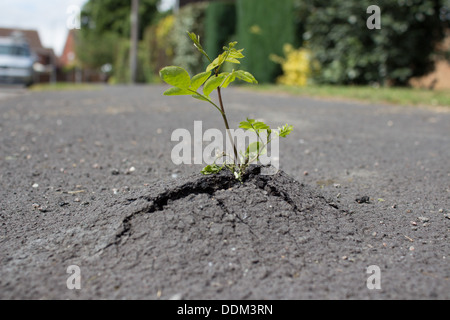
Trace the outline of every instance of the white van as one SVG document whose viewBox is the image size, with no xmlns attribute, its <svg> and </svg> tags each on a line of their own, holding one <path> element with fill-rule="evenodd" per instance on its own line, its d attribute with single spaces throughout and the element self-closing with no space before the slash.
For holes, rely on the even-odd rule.
<svg viewBox="0 0 450 320">
<path fill-rule="evenodd" d="M 17 84 L 21 84 L 29 87 L 33 82 L 33 65 L 35 61 L 35 57 L 31 52 L 27 43 L 18 39 L 5 37 L 0 37 L 0 83 Z"/>
</svg>

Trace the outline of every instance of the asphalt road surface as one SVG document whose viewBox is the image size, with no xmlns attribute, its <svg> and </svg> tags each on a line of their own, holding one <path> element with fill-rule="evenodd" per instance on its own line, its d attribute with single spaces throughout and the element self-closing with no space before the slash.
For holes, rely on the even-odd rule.
<svg viewBox="0 0 450 320">
<path fill-rule="evenodd" d="M 193 132 L 194 120 L 203 120 L 203 130 L 223 127 L 220 114 L 206 103 L 185 97 L 164 97 L 165 86 L 118 86 L 89 91 L 31 92 L 20 89 L 0 89 L 0 299 L 311 299 L 450 299 L 450 108 L 425 108 L 311 99 L 281 94 L 276 95 L 251 92 L 236 88 L 224 90 L 224 101 L 231 128 L 247 117 L 261 119 L 275 127 L 289 123 L 296 129 L 280 145 L 280 163 L 283 173 L 265 180 L 253 178 L 242 184 L 234 184 L 226 176 L 208 179 L 199 176 L 199 165 L 173 165 L 171 133 L 176 129 L 185 128 Z"/>
</svg>

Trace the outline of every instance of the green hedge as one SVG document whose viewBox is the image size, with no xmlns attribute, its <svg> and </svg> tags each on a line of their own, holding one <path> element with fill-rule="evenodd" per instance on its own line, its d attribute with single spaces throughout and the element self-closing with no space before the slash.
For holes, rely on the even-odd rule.
<svg viewBox="0 0 450 320">
<path fill-rule="evenodd" d="M 440 17 L 445 0 L 416 0 L 412 1 L 370 0 L 350 0 L 346 1 L 336 0 L 296 0 L 298 14 L 303 21 L 305 30 L 303 37 L 307 42 L 322 67 L 321 74 L 316 80 L 323 83 L 338 84 L 369 84 L 374 83 L 396 85 L 406 85 L 411 77 L 421 76 L 432 70 L 434 66 L 433 57 L 437 45 L 443 38 L 443 22 Z M 370 5 L 378 5 L 381 10 L 381 29 L 368 30 L 366 23 L 370 15 L 366 11 Z"/>
<path fill-rule="evenodd" d="M 235 40 L 234 37 L 236 33 L 236 25 L 237 21 L 236 12 L 236 6 L 234 1 L 217 1 L 211 2 L 206 10 L 205 25 L 205 35 L 204 46 L 211 58 L 217 56 L 223 52 L 222 48 L 230 42 Z"/>
<path fill-rule="evenodd" d="M 273 82 L 281 72 L 280 66 L 270 60 L 270 55 L 275 54 L 279 56 L 283 56 L 283 46 L 287 43 L 293 44 L 295 38 L 294 23 L 293 4 L 292 0 L 237 0 L 238 34 L 239 48 L 245 48 L 244 54 L 246 57 L 243 61 L 243 68 L 253 74 L 259 82 Z"/>
</svg>

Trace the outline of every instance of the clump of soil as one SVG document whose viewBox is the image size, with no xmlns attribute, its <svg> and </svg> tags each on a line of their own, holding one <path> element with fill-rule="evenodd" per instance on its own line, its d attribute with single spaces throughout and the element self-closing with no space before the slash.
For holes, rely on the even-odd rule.
<svg viewBox="0 0 450 320">
<path fill-rule="evenodd" d="M 347 236 L 346 230 L 347 219 L 339 220 L 347 214 L 330 203 L 320 194 L 282 172 L 272 176 L 260 176 L 260 168 L 255 166 L 249 172 L 242 183 L 238 182 L 227 172 L 209 176 L 198 175 L 184 179 L 174 185 L 156 186 L 160 191 L 128 198 L 118 205 L 123 212 L 124 217 L 116 233 L 102 251 L 103 261 L 114 261 L 115 267 L 121 270 L 123 289 L 138 296 L 140 291 L 152 287 L 154 294 L 178 295 L 184 298 L 273 298 L 274 294 L 280 298 L 287 297 L 279 285 L 271 286 L 274 280 L 287 280 L 308 276 L 301 270 L 316 259 L 315 255 L 321 255 L 321 248 L 337 243 Z"/>
</svg>

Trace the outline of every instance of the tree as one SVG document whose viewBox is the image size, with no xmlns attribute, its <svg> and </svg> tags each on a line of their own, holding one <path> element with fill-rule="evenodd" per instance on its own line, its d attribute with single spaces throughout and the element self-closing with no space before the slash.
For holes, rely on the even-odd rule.
<svg viewBox="0 0 450 320">
<path fill-rule="evenodd" d="M 97 69 L 106 64 L 114 64 L 118 59 L 116 52 L 120 51 L 118 47 L 124 44 L 124 39 L 129 39 L 131 30 L 131 0 L 89 0 L 82 9 L 81 16 L 81 29 L 77 38 L 77 56 L 84 66 L 93 69 Z M 160 0 L 141 0 L 139 10 L 139 19 L 140 23 L 139 34 L 139 39 L 141 40 L 145 29 L 152 21 L 157 12 L 157 5 Z"/>
<path fill-rule="evenodd" d="M 81 20 L 82 30 L 86 32 L 93 32 L 99 34 L 103 34 L 109 32 L 116 34 L 122 37 L 128 38 L 131 30 L 131 0 L 89 0 L 82 9 Z M 140 23 L 139 34 L 139 38 L 142 39 L 142 36 L 145 29 L 151 22 L 157 12 L 157 5 L 160 0 L 141 0 L 139 10 L 139 19 Z"/>
</svg>

